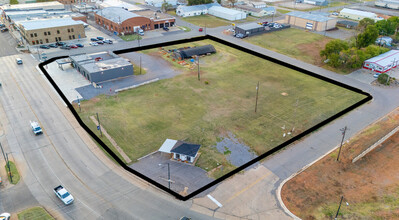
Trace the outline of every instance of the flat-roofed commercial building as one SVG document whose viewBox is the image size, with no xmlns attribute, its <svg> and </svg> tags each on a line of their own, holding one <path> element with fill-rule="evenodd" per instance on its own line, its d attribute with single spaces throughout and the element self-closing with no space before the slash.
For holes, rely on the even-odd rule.
<svg viewBox="0 0 399 220">
<path fill-rule="evenodd" d="M 373 21 L 384 20 L 376 14 L 371 12 L 357 10 L 346 8 L 345 8 L 340 11 L 339 16 L 340 17 L 346 18 L 359 21 L 365 18 L 369 18 L 375 20 Z"/>
<path fill-rule="evenodd" d="M 98 52 L 100 53 L 86 54 L 82 54 L 70 56 L 71 62 L 74 67 L 87 79 L 92 83 L 98 84 L 99 83 L 129 76 L 133 75 L 133 65 L 127 59 L 120 57 L 112 52 Z"/>
<path fill-rule="evenodd" d="M 18 25 L 21 35 L 26 39 L 29 44 L 33 45 L 49 43 L 60 41 L 70 40 L 82 38 L 86 37 L 85 33 L 84 26 L 81 22 L 76 21 L 70 18 L 62 18 L 60 19 L 39 20 L 27 21 L 19 22 Z"/>
<path fill-rule="evenodd" d="M 1 6 L 1 7 L 4 11 L 23 10 L 40 10 L 38 9 L 45 10 L 61 10 L 65 8 L 65 6 L 59 2 L 55 1 L 50 1 L 52 2 L 43 2 L 35 3 L 21 4 L 17 4 L 9 5 L 9 4 Z"/>
<path fill-rule="evenodd" d="M 285 17 L 285 23 L 299 27 L 300 27 L 311 30 L 318 31 L 322 31 L 329 30 L 335 28 L 337 21 L 337 19 L 321 15 L 322 14 L 314 14 L 303 12 L 296 11 L 292 11 L 292 12 L 287 13 Z"/>
<path fill-rule="evenodd" d="M 166 27 L 173 26 L 176 19 L 166 14 L 156 13 L 149 11 L 142 11 L 133 13 L 121 8 L 117 7 L 109 7 L 101 10 L 95 13 L 95 19 L 96 23 L 102 26 L 110 31 L 117 32 L 118 34 L 122 34 L 134 33 L 140 28 L 144 30 L 151 30 Z"/>
</svg>

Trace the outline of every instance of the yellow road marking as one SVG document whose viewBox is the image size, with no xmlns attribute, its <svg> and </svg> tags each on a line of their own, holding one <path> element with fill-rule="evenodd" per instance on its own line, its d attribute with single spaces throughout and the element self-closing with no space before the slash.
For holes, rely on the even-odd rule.
<svg viewBox="0 0 399 220">
<path fill-rule="evenodd" d="M 225 203 L 229 203 L 228 202 L 242 194 L 244 192 L 251 188 L 259 182 L 265 178 L 270 175 L 270 172 L 265 175 L 257 179 L 255 182 L 251 183 L 251 184 L 240 191 L 236 193 L 228 199 Z"/>
</svg>

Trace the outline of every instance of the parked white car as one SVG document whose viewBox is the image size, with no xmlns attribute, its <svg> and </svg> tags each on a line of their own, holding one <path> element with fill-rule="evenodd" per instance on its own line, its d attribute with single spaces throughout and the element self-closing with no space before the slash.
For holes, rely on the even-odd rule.
<svg viewBox="0 0 399 220">
<path fill-rule="evenodd" d="M 0 220 L 9 220 L 11 215 L 9 214 L 11 213 L 3 213 L 1 214 L 0 215 Z"/>
<path fill-rule="evenodd" d="M 98 46 L 99 44 L 95 42 L 90 42 L 90 45 L 94 46 Z"/>
</svg>

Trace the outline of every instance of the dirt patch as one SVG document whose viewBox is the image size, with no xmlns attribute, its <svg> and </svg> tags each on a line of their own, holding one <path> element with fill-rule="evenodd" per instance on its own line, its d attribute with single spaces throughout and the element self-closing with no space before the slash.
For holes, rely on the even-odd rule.
<svg viewBox="0 0 399 220">
<path fill-rule="evenodd" d="M 371 125 L 353 139 L 343 147 L 340 157 L 340 162 L 336 161 L 337 155 L 337 151 L 331 153 L 306 170 L 289 181 L 282 187 L 282 198 L 284 203 L 291 212 L 303 219 L 330 219 L 331 216 L 335 217 L 340 197 L 344 196 L 344 204 L 348 201 L 349 206 L 344 205 L 341 210 L 341 218 L 350 219 L 398 219 L 399 205 L 399 175 L 397 175 L 397 167 L 399 167 L 399 160 L 396 159 L 396 155 L 399 155 L 399 133 L 395 134 L 370 153 L 354 164 L 350 161 L 365 149 L 370 146 L 394 128 L 399 125 L 399 111 L 396 110 L 386 117 Z"/>
<path fill-rule="evenodd" d="M 321 57 L 320 56 L 320 51 L 323 50 L 324 50 L 325 46 L 328 42 L 332 40 L 333 39 L 327 38 L 322 39 L 322 40 L 310 43 L 302 44 L 297 45 L 297 48 L 301 51 L 302 51 L 307 55 L 313 58 L 313 63 L 311 63 L 318 66 L 322 66 L 324 64 Z"/>
</svg>

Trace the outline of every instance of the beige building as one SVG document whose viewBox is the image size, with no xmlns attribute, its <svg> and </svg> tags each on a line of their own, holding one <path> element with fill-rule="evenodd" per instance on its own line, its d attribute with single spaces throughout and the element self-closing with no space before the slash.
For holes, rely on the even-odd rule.
<svg viewBox="0 0 399 220">
<path fill-rule="evenodd" d="M 359 21 L 365 18 L 369 18 L 375 21 L 382 20 L 384 19 L 380 17 L 376 14 L 371 12 L 357 10 L 346 8 L 345 8 L 341 10 L 339 14 L 339 17 L 341 17 L 354 20 Z"/>
<path fill-rule="evenodd" d="M 1 7 L 4 11 L 15 10 L 57 10 L 61 10 L 65 8 L 65 6 L 59 2 L 55 1 L 50 1 L 52 2 L 40 2 L 36 3 L 18 4 L 12 4 L 14 5 L 6 4 L 1 6 Z"/>
<path fill-rule="evenodd" d="M 44 44 L 49 43 L 53 43 L 59 41 L 64 41 L 76 39 L 85 38 L 86 37 L 85 33 L 84 26 L 82 22 L 76 21 L 70 18 L 60 18 L 62 19 L 40 20 L 26 21 L 18 23 L 20 30 L 21 35 L 25 38 L 30 45 Z"/>
<path fill-rule="evenodd" d="M 303 12 L 296 11 L 292 11 L 292 12 L 287 13 L 285 17 L 285 23 L 295 26 L 315 31 L 322 31 L 329 30 L 335 28 L 338 19 L 332 18 L 318 14 L 314 14 Z"/>
</svg>

